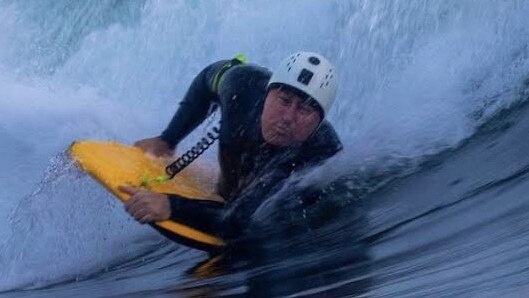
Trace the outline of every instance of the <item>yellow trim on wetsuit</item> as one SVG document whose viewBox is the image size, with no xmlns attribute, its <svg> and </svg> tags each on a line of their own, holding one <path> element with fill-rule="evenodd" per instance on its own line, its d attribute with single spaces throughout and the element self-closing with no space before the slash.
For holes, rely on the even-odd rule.
<svg viewBox="0 0 529 298">
<path fill-rule="evenodd" d="M 218 94 L 219 89 L 222 82 L 222 80 L 226 71 L 230 69 L 232 67 L 240 64 L 244 64 L 248 63 L 248 59 L 245 55 L 241 54 L 237 54 L 233 59 L 223 65 L 220 69 L 215 75 L 213 80 L 213 84 L 212 88 L 214 93 Z"/>
</svg>

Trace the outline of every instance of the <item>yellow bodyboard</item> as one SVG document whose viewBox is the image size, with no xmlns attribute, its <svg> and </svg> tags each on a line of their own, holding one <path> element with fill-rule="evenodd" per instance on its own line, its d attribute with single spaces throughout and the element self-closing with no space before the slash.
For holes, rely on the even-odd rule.
<svg viewBox="0 0 529 298">
<path fill-rule="evenodd" d="M 156 178 L 166 177 L 165 169 L 166 165 L 165 160 L 147 155 L 141 149 L 116 142 L 94 141 L 79 141 L 73 143 L 69 150 L 70 155 L 75 159 L 80 167 L 122 201 L 127 201 L 131 196 L 118 190 L 119 186 L 127 184 L 138 187 L 147 185 L 150 190 L 158 193 L 175 194 L 192 199 L 208 199 L 222 202 L 222 198 L 214 194 L 214 179 L 206 169 L 192 164 L 169 181 L 160 181 Z M 226 244 L 222 239 L 181 223 L 170 220 L 156 222 L 153 226 L 165 236 L 173 240 L 190 246 L 208 251 L 216 250 Z"/>
</svg>

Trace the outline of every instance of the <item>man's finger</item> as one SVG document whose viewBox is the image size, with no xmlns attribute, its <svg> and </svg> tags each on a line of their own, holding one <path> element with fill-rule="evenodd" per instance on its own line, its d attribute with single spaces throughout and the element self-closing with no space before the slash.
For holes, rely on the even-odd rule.
<svg viewBox="0 0 529 298">
<path fill-rule="evenodd" d="M 145 140 L 140 140 L 135 142 L 134 142 L 133 146 L 135 147 L 139 147 L 141 148 L 144 143 L 143 141 Z"/>
<path fill-rule="evenodd" d="M 128 199 L 130 200 L 125 201 L 124 204 L 126 210 L 129 211 L 129 209 L 139 201 L 140 197 L 137 195 L 133 195 Z"/>
<path fill-rule="evenodd" d="M 141 189 L 134 187 L 130 185 L 122 185 L 121 187 L 120 185 L 118 189 L 123 192 L 132 196 L 140 191 Z"/>
<path fill-rule="evenodd" d="M 139 210 L 145 207 L 145 202 L 139 197 L 135 197 L 124 205 L 128 213 L 132 215 L 136 213 Z"/>
<path fill-rule="evenodd" d="M 146 209 L 140 209 L 133 213 L 133 217 L 139 222 L 141 222 L 141 219 L 150 214 L 149 213 Z"/>
<path fill-rule="evenodd" d="M 151 214 L 147 214 L 145 215 L 138 220 L 140 223 L 145 224 L 153 221 L 152 215 Z"/>
</svg>

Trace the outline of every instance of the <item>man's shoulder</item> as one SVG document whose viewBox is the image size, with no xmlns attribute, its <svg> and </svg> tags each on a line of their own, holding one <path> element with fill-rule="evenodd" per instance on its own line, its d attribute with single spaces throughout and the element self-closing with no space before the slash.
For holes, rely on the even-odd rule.
<svg viewBox="0 0 529 298">
<path fill-rule="evenodd" d="M 251 87 L 256 87 L 261 89 L 265 89 L 268 82 L 271 76 L 271 72 L 266 68 L 258 65 L 252 64 L 240 64 L 230 68 L 224 75 L 222 79 L 222 84 L 228 86 L 232 87 L 236 86 Z"/>
<path fill-rule="evenodd" d="M 233 72 L 234 73 L 245 74 L 253 74 L 258 75 L 271 76 L 271 71 L 267 68 L 266 67 L 251 63 L 246 63 L 244 64 L 239 64 L 234 66 L 229 70 Z"/>
</svg>

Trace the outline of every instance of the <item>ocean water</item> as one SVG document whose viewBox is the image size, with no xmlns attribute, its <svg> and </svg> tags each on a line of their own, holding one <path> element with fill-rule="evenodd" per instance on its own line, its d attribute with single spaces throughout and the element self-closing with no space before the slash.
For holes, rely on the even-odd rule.
<svg viewBox="0 0 529 298">
<path fill-rule="evenodd" d="M 529 181 L 529 143 L 525 138 L 529 129 L 528 85 L 529 55 L 529 1 L 372 1 L 311 0 L 275 1 L 154 1 L 0 0 L 0 109 L 0 297 L 207 296 L 446 297 L 525 297 L 529 287 Z M 342 76 L 337 101 L 328 116 L 346 146 L 343 152 L 322 166 L 294 178 L 254 214 L 255 227 L 266 227 L 256 241 L 261 244 L 251 259 L 208 260 L 207 254 L 177 245 L 129 219 L 119 202 L 85 175 L 77 170 L 65 152 L 72 141 L 80 139 L 112 139 L 128 143 L 160 133 L 170 119 L 193 77 L 209 63 L 243 53 L 254 63 L 272 68 L 282 58 L 300 49 L 321 52 L 336 64 Z M 285 231 L 279 210 L 295 199 L 292 190 L 305 185 L 318 185 L 327 190 L 323 203 L 305 211 L 303 217 L 320 224 L 294 236 Z M 197 140 L 212 123 L 205 123 L 182 144 L 183 149 Z M 215 163 L 215 150 L 205 155 L 203 162 Z"/>
</svg>

